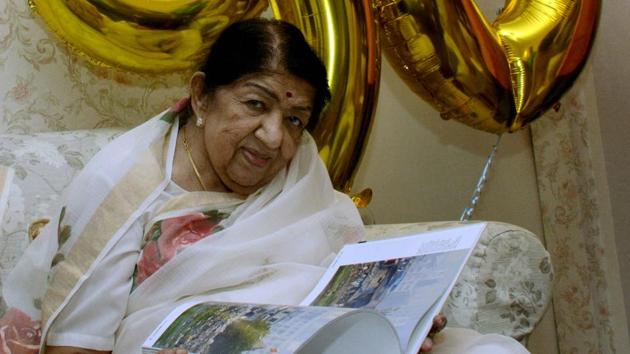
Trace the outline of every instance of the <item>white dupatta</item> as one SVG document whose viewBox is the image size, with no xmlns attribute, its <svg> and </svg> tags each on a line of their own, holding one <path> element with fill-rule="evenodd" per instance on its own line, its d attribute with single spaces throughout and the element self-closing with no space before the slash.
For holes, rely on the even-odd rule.
<svg viewBox="0 0 630 354">
<path fill-rule="evenodd" d="M 188 247 L 147 279 L 130 295 L 127 313 L 118 330 L 114 353 L 139 353 L 142 341 L 170 309 L 182 300 L 200 296 L 210 300 L 292 304 L 297 304 L 321 276 L 326 262 L 343 243 L 358 241 L 362 236 L 362 223 L 354 206 L 348 197 L 334 190 L 311 137 L 305 133 L 295 156 L 288 167 L 277 175 L 269 184 L 253 194 L 235 210 L 227 221 L 225 229 Z M 100 151 L 68 188 L 61 220 L 51 221 L 32 244 L 9 277 L 3 291 L 8 307 L 18 309 L 36 321 L 42 319 L 42 334 L 45 339 L 47 329 L 61 310 L 98 266 L 101 259 L 166 186 L 171 176 L 172 160 L 177 134 L 176 114 L 168 111 L 123 135 Z M 51 271 L 51 263 L 57 264 Z"/>
</svg>

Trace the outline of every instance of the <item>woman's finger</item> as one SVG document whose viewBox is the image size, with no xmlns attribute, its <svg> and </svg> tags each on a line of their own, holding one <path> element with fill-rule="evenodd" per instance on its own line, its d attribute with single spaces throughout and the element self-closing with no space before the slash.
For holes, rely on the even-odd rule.
<svg viewBox="0 0 630 354">
<path fill-rule="evenodd" d="M 431 338 L 427 337 L 423 342 L 420 349 L 420 353 L 430 353 L 433 348 L 433 342 Z"/>
<path fill-rule="evenodd" d="M 447 324 L 447 317 L 442 314 L 439 314 L 433 318 L 433 324 L 431 332 L 435 333 L 439 332 L 444 329 Z"/>
</svg>

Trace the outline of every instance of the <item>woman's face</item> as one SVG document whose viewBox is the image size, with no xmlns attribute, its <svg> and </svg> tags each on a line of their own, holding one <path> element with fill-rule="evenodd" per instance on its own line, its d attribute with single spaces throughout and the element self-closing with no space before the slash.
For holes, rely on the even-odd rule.
<svg viewBox="0 0 630 354">
<path fill-rule="evenodd" d="M 201 106 L 197 113 L 204 121 L 204 141 L 210 164 L 224 185 L 236 193 L 248 195 L 270 182 L 292 159 L 300 142 L 302 133 L 310 118 L 315 92 L 314 88 L 304 80 L 289 74 L 279 73 L 260 73 L 246 76 L 229 85 L 220 87 L 205 99 L 207 104 Z"/>
</svg>

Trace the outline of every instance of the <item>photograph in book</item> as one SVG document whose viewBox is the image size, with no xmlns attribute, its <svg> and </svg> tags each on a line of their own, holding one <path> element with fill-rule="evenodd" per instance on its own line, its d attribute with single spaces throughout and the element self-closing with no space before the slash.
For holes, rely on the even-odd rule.
<svg viewBox="0 0 630 354">
<path fill-rule="evenodd" d="M 398 258 L 381 261 L 346 265 L 340 266 L 332 279 L 320 294 L 310 305 L 317 306 L 329 306 L 351 308 L 366 308 L 373 309 L 386 316 L 398 332 L 403 347 L 407 346 L 411 335 L 419 321 L 445 292 L 458 272 L 461 264 L 467 257 L 468 249 Z"/>
<path fill-rule="evenodd" d="M 169 322 L 167 327 L 150 343 L 145 342 L 145 353 L 154 352 L 161 348 L 185 348 L 191 353 L 202 354 L 209 353 L 289 353 L 295 351 L 326 323 L 350 311 L 343 309 L 332 310 L 327 308 L 263 305 L 219 303 L 197 303 L 186 309 Z"/>
</svg>

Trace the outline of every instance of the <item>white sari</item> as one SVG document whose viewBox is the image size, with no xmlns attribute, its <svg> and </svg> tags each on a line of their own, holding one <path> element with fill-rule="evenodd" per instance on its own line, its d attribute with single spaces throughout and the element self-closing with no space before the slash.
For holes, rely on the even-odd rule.
<svg viewBox="0 0 630 354">
<path fill-rule="evenodd" d="M 359 241 L 362 236 L 362 224 L 356 209 L 348 197 L 333 190 L 325 168 L 318 156 L 315 144 L 308 134 L 304 135 L 295 157 L 285 171 L 280 172 L 269 184 L 250 196 L 228 218 L 225 229 L 199 241 L 184 250 L 147 279 L 130 295 L 126 314 L 118 330 L 114 351 L 121 353 L 139 353 L 142 341 L 170 309 L 183 299 L 202 297 L 213 300 L 287 304 L 298 304 L 322 274 L 326 262 L 343 243 Z M 48 225 L 31 245 L 8 279 L 3 290 L 8 307 L 27 315 L 36 323 L 42 322 L 41 337 L 46 338 L 47 330 L 61 311 L 98 267 L 103 257 L 167 185 L 170 179 L 177 132 L 175 113 L 166 112 L 121 136 L 98 153 L 68 188 L 61 217 Z M 201 193 L 190 193 L 171 207 L 180 211 L 207 205 L 210 201 Z M 96 308 L 95 321 L 99 318 Z"/>
</svg>

